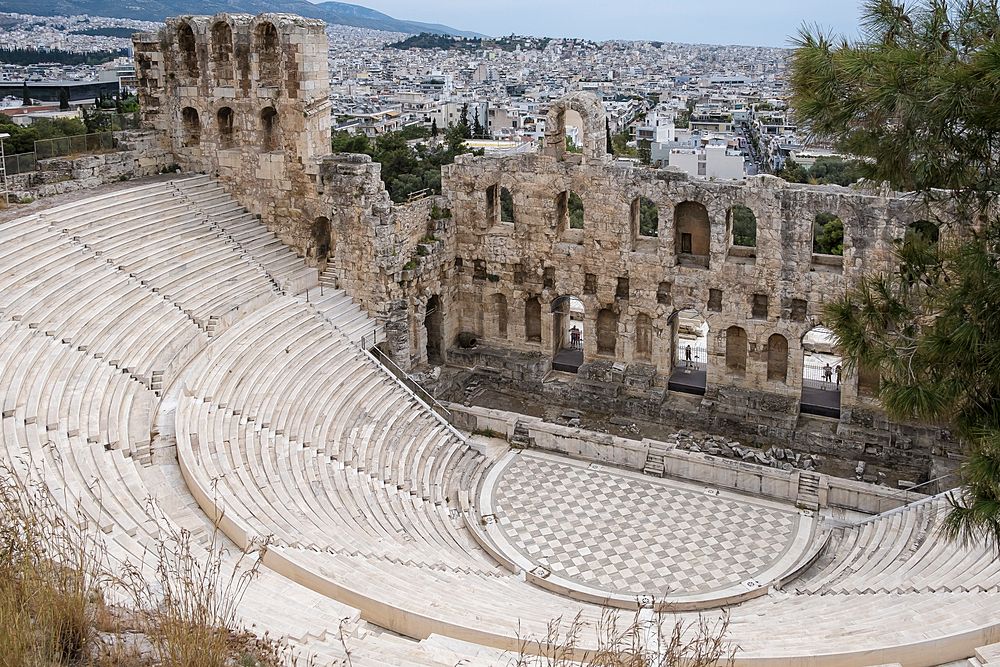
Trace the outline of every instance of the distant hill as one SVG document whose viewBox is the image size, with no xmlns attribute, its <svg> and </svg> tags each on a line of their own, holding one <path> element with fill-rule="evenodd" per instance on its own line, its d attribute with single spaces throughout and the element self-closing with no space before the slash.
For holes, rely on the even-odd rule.
<svg viewBox="0 0 1000 667">
<path fill-rule="evenodd" d="M 188 14 L 214 14 L 220 12 L 256 14 L 266 12 L 281 12 L 321 19 L 330 24 L 351 26 L 412 34 L 426 32 L 459 36 L 480 36 L 476 33 L 456 30 L 447 26 L 402 21 L 361 6 L 335 2 L 326 2 L 318 5 L 302 0 L 128 0 L 124 2 L 117 0 L 0 0 L 0 11 L 47 16 L 89 14 L 87 15 L 153 21 L 162 21 L 167 17 Z"/>
<path fill-rule="evenodd" d="M 390 22 L 403 26 L 394 31 L 416 34 L 423 32 L 463 37 L 485 37 L 486 35 L 469 31 L 457 30 L 448 26 L 437 24 L 432 24 L 406 20 L 399 20 L 377 11 L 362 6 L 332 1 L 318 3 L 316 6 L 344 16 L 351 16 L 363 19 Z"/>
</svg>

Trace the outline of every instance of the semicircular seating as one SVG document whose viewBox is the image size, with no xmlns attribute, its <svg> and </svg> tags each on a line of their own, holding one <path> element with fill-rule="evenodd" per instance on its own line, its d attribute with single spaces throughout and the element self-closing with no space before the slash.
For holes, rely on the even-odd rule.
<svg viewBox="0 0 1000 667">
<path fill-rule="evenodd" d="M 353 343 L 375 325 L 351 310 L 294 294 L 317 283 L 315 272 L 290 256 L 259 223 L 243 213 L 205 176 L 128 187 L 66 204 L 0 226 L 0 393 L 3 435 L 0 457 L 17 475 L 49 484 L 66 513 L 79 511 L 100 530 L 114 559 L 142 559 L 167 527 L 190 530 L 202 540 L 219 512 L 225 534 L 239 546 L 254 536 L 273 535 L 263 576 L 249 590 L 240 611 L 244 619 L 313 651 L 322 665 L 344 658 L 347 644 L 353 664 L 488 664 L 499 657 L 495 647 L 517 648 L 519 636 L 544 636 L 550 619 L 576 616 L 597 624 L 602 609 L 536 587 L 493 562 L 466 530 L 458 496 L 473 497 L 490 463 Z M 822 558 L 784 589 L 730 608 L 729 640 L 741 646 L 737 664 L 933 664 L 970 655 L 1000 628 L 1000 567 L 987 551 L 950 545 L 935 534 L 944 508 L 940 499 L 837 530 Z M 157 429 L 176 431 L 178 465 L 151 448 Z"/>
</svg>

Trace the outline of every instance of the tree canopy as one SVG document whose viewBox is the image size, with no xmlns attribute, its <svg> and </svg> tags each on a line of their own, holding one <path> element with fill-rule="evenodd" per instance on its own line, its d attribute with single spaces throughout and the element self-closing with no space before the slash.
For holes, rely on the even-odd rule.
<svg viewBox="0 0 1000 667">
<path fill-rule="evenodd" d="M 805 27 L 799 34 L 791 66 L 792 104 L 799 122 L 843 151 L 864 158 L 857 167 L 867 179 L 923 194 L 928 200 L 945 196 L 960 218 L 948 242 L 939 239 L 933 222 L 913 226 L 895 245 L 900 269 L 893 273 L 867 275 L 824 309 L 824 322 L 836 333 L 847 370 L 879 373 L 878 398 L 889 416 L 949 426 L 965 443 L 969 455 L 961 468 L 963 489 L 949 497 L 951 508 L 945 526 L 951 537 L 971 541 L 987 541 L 1000 549 L 1000 266 L 1000 225 L 992 208 L 1000 182 L 1000 163 L 996 154 L 1000 132 L 1000 19 L 995 1 L 920 0 L 907 6 L 887 0 L 865 0 L 862 6 L 861 39 L 852 42 Z M 934 188 L 950 189 L 944 196 Z"/>
<path fill-rule="evenodd" d="M 398 203 L 406 201 L 410 194 L 426 188 L 436 195 L 441 193 L 441 166 L 453 162 L 456 155 L 470 151 L 464 144 L 464 126 L 449 128 L 445 134 L 446 141 L 430 147 L 421 141 L 410 147 L 407 141 L 429 137 L 430 133 L 426 128 L 412 126 L 376 138 L 374 145 L 364 134 L 351 135 L 344 131 L 334 133 L 331 143 L 333 152 L 364 153 L 372 157 L 373 161 L 381 163 L 381 177 L 393 201 Z"/>
</svg>

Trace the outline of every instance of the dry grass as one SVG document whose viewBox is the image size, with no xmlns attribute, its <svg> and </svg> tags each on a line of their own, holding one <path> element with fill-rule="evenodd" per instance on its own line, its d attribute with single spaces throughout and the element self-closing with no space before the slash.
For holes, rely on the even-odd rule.
<svg viewBox="0 0 1000 667">
<path fill-rule="evenodd" d="M 629 620 L 621 618 L 620 610 L 606 607 L 594 631 L 596 648 L 586 649 L 581 646 L 580 640 L 587 627 L 578 614 L 564 629 L 562 617 L 549 622 L 545 638 L 521 638 L 519 652 L 510 660 L 513 667 L 668 667 L 713 667 L 733 664 L 737 647 L 724 640 L 728 630 L 729 618 L 727 612 L 714 622 L 702 616 L 686 624 L 680 620 L 669 622 L 671 616 L 665 612 L 652 612 L 645 618 L 640 610 Z"/>
<path fill-rule="evenodd" d="M 250 582 L 256 577 L 268 542 L 260 543 L 229 558 L 217 528 L 207 546 L 199 549 L 187 531 L 178 531 L 150 506 L 149 512 L 161 535 L 149 555 L 151 563 L 110 563 L 102 535 L 78 509 L 68 512 L 43 482 L 26 483 L 8 466 L 0 465 L 0 667 L 46 667 L 57 664 L 102 667 L 146 667 L 154 664 L 169 667 L 275 667 L 296 664 L 296 658 L 276 641 L 240 629 L 235 612 Z"/>
</svg>

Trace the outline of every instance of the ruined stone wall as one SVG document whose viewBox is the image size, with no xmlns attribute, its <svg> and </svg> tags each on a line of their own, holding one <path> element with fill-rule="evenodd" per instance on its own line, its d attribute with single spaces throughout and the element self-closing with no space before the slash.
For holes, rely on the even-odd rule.
<svg viewBox="0 0 1000 667">
<path fill-rule="evenodd" d="M 321 22 L 283 14 L 222 15 L 171 18 L 163 32 L 134 38 L 140 98 L 146 125 L 158 132 L 159 148 L 149 146 L 155 165 L 169 156 L 184 169 L 212 174 L 289 245 L 332 273 L 344 289 L 387 326 L 386 352 L 405 368 L 428 361 L 492 368 L 505 383 L 537 392 L 564 340 L 566 296 L 578 297 L 584 305 L 584 362 L 572 391 L 581 404 L 658 417 L 678 408 L 663 403 L 668 379 L 678 362 L 678 312 L 695 309 L 709 323 L 706 397 L 697 420 L 708 428 L 739 427 L 758 440 L 790 441 L 807 437 L 796 431 L 804 354 L 802 337 L 818 323 L 823 304 L 867 271 L 894 271 L 891 247 L 916 220 L 947 221 L 946 211 L 928 210 L 919 199 L 831 186 L 791 185 L 769 176 L 727 182 L 694 180 L 682 172 L 618 166 L 605 153 L 604 108 L 592 93 L 574 93 L 551 105 L 543 154 L 489 158 L 466 155 L 442 170 L 443 195 L 400 206 L 392 203 L 380 178 L 380 166 L 363 155 L 329 155 L 330 127 L 325 33 Z M 913 441 L 933 439 L 933 431 L 895 428 L 884 419 L 871 396 L 859 395 L 857 379 L 844 375 L 839 427 L 824 438 L 894 450 L 884 457 L 908 458 Z M 834 214 L 844 222 L 843 257 L 813 254 L 813 223 L 818 212 Z M 732 206 L 747 206 L 756 216 L 756 246 L 734 245 Z M 581 153 L 566 152 L 564 128 L 570 110 L 581 117 Z M 639 217 L 643 198 L 658 206 L 656 236 L 641 235 Z M 514 221 L 502 221 L 500 199 L 503 187 L 513 196 Z M 580 196 L 584 208 L 582 228 L 573 226 L 570 193 Z M 472 332 L 481 343 L 474 351 L 455 347 L 461 332 Z M 942 226 L 942 243 L 955 231 Z"/>
<path fill-rule="evenodd" d="M 582 155 L 546 150 L 546 154 L 492 158 L 464 156 L 443 170 L 443 188 L 450 196 L 454 219 L 458 330 L 475 332 L 486 349 L 471 354 L 456 351 L 454 357 L 511 370 L 511 353 L 522 356 L 521 371 L 506 376 L 526 388 L 542 379 L 526 377 L 523 368 L 539 369 L 538 359 L 550 359 L 563 347 L 555 308 L 565 296 L 574 295 L 584 303 L 584 362 L 576 388 L 584 398 L 591 391 L 595 403 L 617 396 L 616 390 L 652 403 L 644 412 L 655 413 L 671 372 L 681 359 L 676 336 L 678 311 L 694 309 L 709 325 L 706 397 L 715 412 L 761 425 L 767 438 L 789 440 L 795 427 L 802 388 L 804 335 L 818 324 L 825 303 L 867 272 L 896 271 L 891 244 L 906 235 L 907 226 L 920 220 L 948 220 L 946 211 L 928 209 L 920 199 L 839 187 L 795 185 L 767 175 L 736 182 L 696 180 L 682 172 L 617 166 L 601 153 L 600 136 Z M 867 440 L 878 439 L 866 431 L 889 429 L 872 397 L 859 395 L 856 378 L 843 375 L 842 422 Z M 832 213 L 844 223 L 843 257 L 813 254 L 813 225 L 818 213 Z M 736 205 L 748 207 L 756 216 L 756 248 L 734 246 L 731 210 Z M 637 215 L 639 197 L 650 199 L 659 208 L 657 236 L 640 236 Z M 567 227 L 561 198 L 568 190 L 580 196 L 584 207 L 582 230 Z M 509 190 L 514 200 L 514 222 L 500 222 L 490 198 L 500 187 Z M 502 331 L 497 304 L 506 304 L 506 331 Z M 941 228 L 942 243 L 953 230 Z"/>
<path fill-rule="evenodd" d="M 322 266 L 330 240 L 316 235 L 329 229 L 329 213 L 317 191 L 320 158 L 330 152 L 330 130 L 326 36 L 323 21 L 284 14 L 218 14 L 214 16 L 186 16 L 168 19 L 166 28 L 159 33 L 134 36 L 137 75 L 144 122 L 164 135 L 180 168 L 216 176 L 250 211 L 257 214 L 284 242 Z"/>
<path fill-rule="evenodd" d="M 159 133 L 125 131 L 115 133 L 119 151 L 90 155 L 57 157 L 38 160 L 35 171 L 8 176 L 8 185 L 13 197 L 34 199 L 92 188 L 109 183 L 155 174 L 173 162 L 173 155 L 161 145 Z"/>
</svg>

